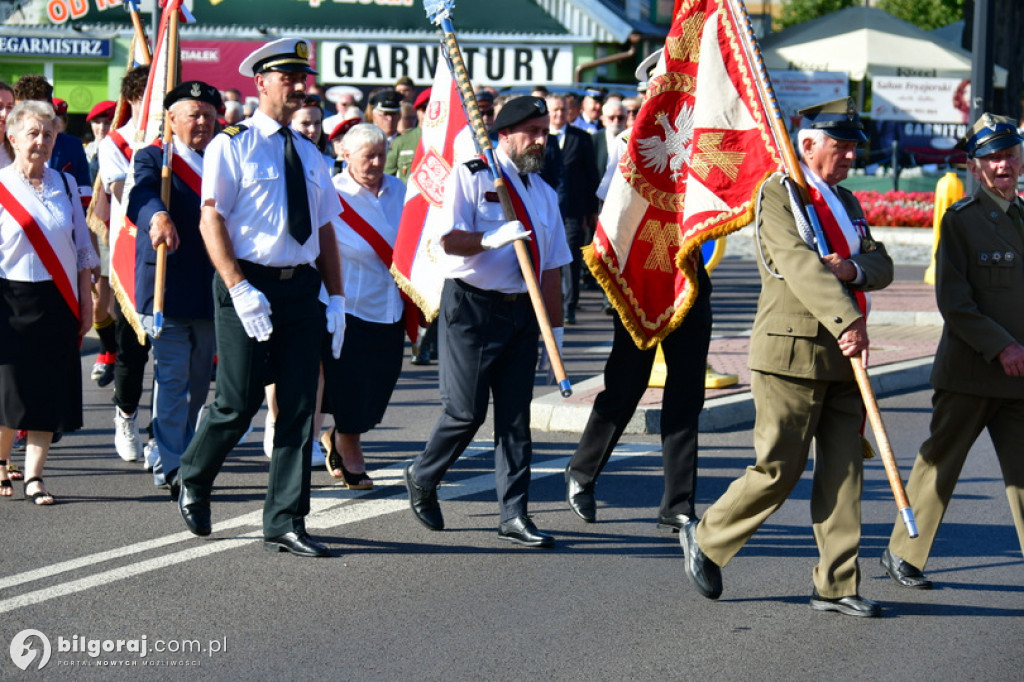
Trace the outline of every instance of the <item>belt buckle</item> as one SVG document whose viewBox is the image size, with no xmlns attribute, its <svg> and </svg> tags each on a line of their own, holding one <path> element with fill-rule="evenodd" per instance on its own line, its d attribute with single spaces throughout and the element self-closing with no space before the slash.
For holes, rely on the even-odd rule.
<svg viewBox="0 0 1024 682">
<path fill-rule="evenodd" d="M 296 270 L 293 266 L 288 268 L 282 268 L 280 271 L 280 280 L 290 280 L 293 276 Z"/>
</svg>

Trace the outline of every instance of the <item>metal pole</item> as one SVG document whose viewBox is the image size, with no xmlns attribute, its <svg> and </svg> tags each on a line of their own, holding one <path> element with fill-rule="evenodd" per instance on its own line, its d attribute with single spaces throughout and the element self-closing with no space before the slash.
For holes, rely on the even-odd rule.
<svg viewBox="0 0 1024 682">
<path fill-rule="evenodd" d="M 991 109 L 993 98 L 994 47 L 992 39 L 994 31 L 994 15 L 992 11 L 992 0 L 975 0 L 974 9 L 972 43 L 972 66 L 971 89 L 970 123 L 974 122 L 986 111 Z M 968 174 L 968 192 L 973 192 L 975 183 L 974 178 Z"/>
</svg>

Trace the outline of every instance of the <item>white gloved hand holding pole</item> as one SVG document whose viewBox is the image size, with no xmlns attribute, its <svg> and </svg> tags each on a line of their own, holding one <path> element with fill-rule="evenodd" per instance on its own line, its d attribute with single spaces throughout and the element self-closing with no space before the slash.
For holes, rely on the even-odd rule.
<svg viewBox="0 0 1024 682">
<path fill-rule="evenodd" d="M 503 247 L 515 241 L 528 238 L 531 232 L 525 230 L 523 224 L 519 221 L 511 221 L 503 224 L 499 227 L 483 233 L 481 241 L 481 245 L 484 250 L 491 250 Z"/>
<path fill-rule="evenodd" d="M 270 317 L 271 313 L 271 307 L 268 300 L 262 292 L 255 288 L 247 280 L 243 280 L 229 289 L 233 305 L 247 335 L 262 343 L 270 339 L 273 327 Z"/>
<path fill-rule="evenodd" d="M 346 300 L 344 296 L 340 295 L 331 295 L 329 298 L 326 311 L 326 319 L 327 331 L 332 335 L 331 342 L 331 348 L 333 359 L 339 359 L 343 343 L 346 324 Z"/>
</svg>

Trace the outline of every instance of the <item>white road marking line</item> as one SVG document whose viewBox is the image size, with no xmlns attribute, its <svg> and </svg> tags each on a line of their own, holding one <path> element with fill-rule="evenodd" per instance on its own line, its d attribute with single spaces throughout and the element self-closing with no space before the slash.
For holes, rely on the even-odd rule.
<svg viewBox="0 0 1024 682">
<path fill-rule="evenodd" d="M 218 537 L 180 551 L 98 572 L 90 576 L 0 600 L 0 614 L 130 578 L 264 539 L 261 531 L 255 530 L 230 537 Z M 369 491 L 358 491 L 354 496 L 338 500 L 338 488 L 314 489 L 311 495 L 311 511 L 307 519 L 307 528 L 322 530 L 394 513 L 408 508 L 408 500 L 403 497 L 360 501 Z M 0 577 L 0 590 L 6 591 L 12 587 L 150 550 L 197 539 L 186 531 L 89 555 L 6 577 Z M 471 478 L 441 485 L 438 490 L 439 500 L 452 500 L 493 489 L 493 471 Z M 374 472 L 375 483 L 380 487 L 404 491 L 403 472 L 406 462 Z M 237 528 L 260 526 L 263 511 L 254 511 L 214 524 L 213 531 L 219 533 Z M 532 466 L 532 474 L 535 479 L 561 474 L 568 462 L 569 457 L 557 457 Z M 622 445 L 613 454 L 610 461 L 658 452 L 645 445 Z"/>
</svg>

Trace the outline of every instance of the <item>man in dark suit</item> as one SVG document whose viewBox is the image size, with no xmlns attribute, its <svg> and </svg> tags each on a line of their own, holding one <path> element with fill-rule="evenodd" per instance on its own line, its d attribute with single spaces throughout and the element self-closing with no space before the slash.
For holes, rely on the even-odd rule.
<svg viewBox="0 0 1024 682">
<path fill-rule="evenodd" d="M 153 430 L 158 454 L 154 459 L 154 484 L 171 488 L 173 499 L 177 499 L 178 487 L 177 475 L 181 457 L 193 437 L 197 416 L 207 397 L 213 365 L 215 341 L 211 288 L 214 274 L 199 230 L 202 154 L 214 134 L 221 97 L 216 87 L 199 81 L 187 81 L 170 91 L 163 100 L 173 133 L 172 177 L 169 206 L 161 200 L 163 153 L 162 140 L 135 153 L 135 181 L 128 198 L 127 216 L 138 226 L 140 234 L 136 242 L 136 308 L 151 338 L 155 360 L 154 373 L 158 386 Z M 158 246 L 166 245 L 166 277 L 162 327 L 159 335 L 154 333 L 154 287 Z"/>
<path fill-rule="evenodd" d="M 564 97 L 554 95 L 547 98 L 547 104 L 550 115 L 550 132 L 558 141 L 564 168 L 564 187 L 559 190 L 559 206 L 565 228 L 566 236 L 573 258 L 562 278 L 564 317 L 566 324 L 575 324 L 575 313 L 579 298 L 579 288 L 582 265 L 582 248 L 585 242 L 587 226 L 596 218 L 597 208 L 596 190 L 600 179 L 597 172 L 593 143 L 590 134 L 568 124 L 566 101 Z"/>
<path fill-rule="evenodd" d="M 931 373 L 933 413 L 928 439 L 922 444 L 907 483 L 907 493 L 918 523 L 919 537 L 911 540 L 902 522 L 897 521 L 881 561 L 888 574 L 904 588 L 928 589 L 933 585 L 922 573 L 967 455 L 983 429 L 989 433 L 999 461 L 1020 546 L 1024 552 L 1024 462 L 1020 445 L 1024 438 L 1024 317 L 1021 313 L 1024 284 L 1024 203 L 1017 195 L 1017 180 L 1024 171 L 1020 134 L 1013 119 L 986 113 L 977 121 L 960 145 L 968 154 L 968 168 L 978 184 L 973 194 L 952 205 L 943 217 L 936 261 L 936 298 L 945 322 Z"/>
<path fill-rule="evenodd" d="M 602 128 L 593 134 L 596 165 L 599 180 L 605 175 L 609 161 L 609 150 L 614 150 L 617 136 L 626 128 L 627 109 L 620 99 L 609 99 L 602 107 L 602 113 L 601 118 Z"/>
</svg>

